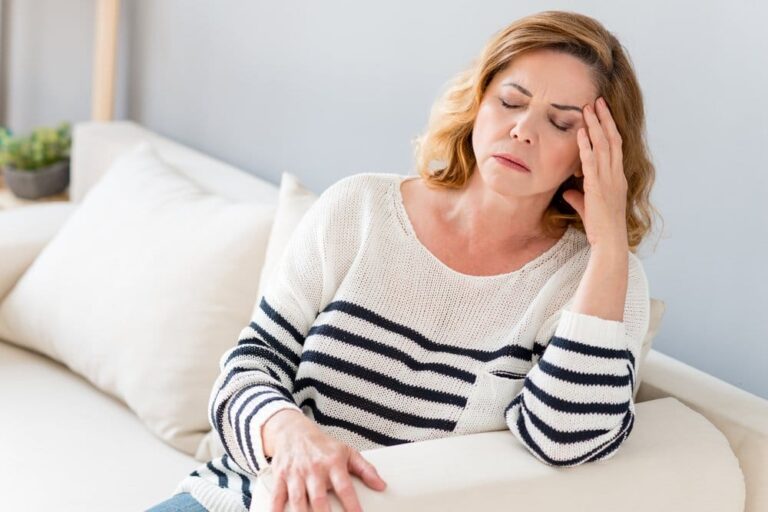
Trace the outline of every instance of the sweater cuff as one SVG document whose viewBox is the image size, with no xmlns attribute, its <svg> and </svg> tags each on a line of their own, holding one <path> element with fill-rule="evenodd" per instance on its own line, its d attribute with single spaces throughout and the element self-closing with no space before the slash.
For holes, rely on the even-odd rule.
<svg viewBox="0 0 768 512">
<path fill-rule="evenodd" d="M 627 349 L 627 344 L 625 338 L 625 322 L 604 319 L 596 316 L 573 312 L 567 309 L 562 311 L 556 331 L 555 336 L 597 347 L 616 349 Z"/>
<path fill-rule="evenodd" d="M 276 413 L 284 409 L 293 409 L 303 414 L 303 410 L 295 404 L 284 399 L 279 399 L 267 403 L 262 406 L 255 415 L 250 423 L 251 437 L 253 445 L 253 453 L 259 468 L 257 474 L 262 473 L 270 467 L 272 457 L 267 458 L 264 452 L 264 448 L 262 440 L 262 430 L 265 423 Z"/>
</svg>

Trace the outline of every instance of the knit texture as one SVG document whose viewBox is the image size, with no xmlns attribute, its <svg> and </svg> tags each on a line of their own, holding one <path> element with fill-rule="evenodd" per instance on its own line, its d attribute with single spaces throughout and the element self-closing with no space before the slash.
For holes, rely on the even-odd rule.
<svg viewBox="0 0 768 512">
<path fill-rule="evenodd" d="M 276 411 L 295 408 L 314 420 L 326 434 L 359 450 L 485 431 L 509 430 L 542 464 L 572 466 L 613 457 L 632 431 L 635 409 L 632 394 L 642 342 L 648 330 L 650 305 L 648 282 L 639 258 L 629 252 L 628 287 L 622 323 L 568 310 L 591 255 L 586 235 L 572 226 L 551 249 L 513 272 L 488 276 L 465 275 L 445 265 L 419 241 L 403 204 L 399 185 L 407 176 L 390 173 L 361 173 L 344 178 L 325 190 L 299 223 L 249 325 L 242 330 L 237 345 L 223 354 L 209 403 L 209 419 L 227 454 L 199 466 L 173 492 L 189 492 L 211 512 L 247 511 L 256 478 L 272 464 L 264 455 L 260 429 Z"/>
</svg>

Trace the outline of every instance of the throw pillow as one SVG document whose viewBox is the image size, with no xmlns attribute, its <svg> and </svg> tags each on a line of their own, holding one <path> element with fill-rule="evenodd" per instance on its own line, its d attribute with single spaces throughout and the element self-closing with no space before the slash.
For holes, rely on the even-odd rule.
<svg viewBox="0 0 768 512">
<path fill-rule="evenodd" d="M 222 354 L 236 343 L 241 329 L 248 323 L 257 294 L 259 275 L 275 210 L 273 205 L 234 202 L 208 192 L 160 159 L 149 143 L 143 143 L 116 160 L 26 271 L 0 306 L 0 338 L 34 350 L 62 362 L 102 390 L 125 402 L 156 435 L 181 451 L 194 455 L 210 427 L 206 408 Z"/>
</svg>

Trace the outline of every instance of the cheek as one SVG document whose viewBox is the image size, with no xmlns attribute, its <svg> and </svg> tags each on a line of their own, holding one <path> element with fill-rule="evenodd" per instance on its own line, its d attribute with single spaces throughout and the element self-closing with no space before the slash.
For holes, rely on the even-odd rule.
<svg viewBox="0 0 768 512">
<path fill-rule="evenodd" d="M 550 147 L 553 149 L 549 153 L 552 158 L 554 163 L 564 164 L 567 165 L 573 162 L 573 160 L 579 158 L 579 148 L 575 136 L 569 135 L 561 135 L 558 140 L 552 142 Z"/>
<path fill-rule="evenodd" d="M 498 118 L 499 116 L 489 106 L 481 106 L 476 116 L 473 128 L 472 139 L 473 145 L 476 151 L 493 142 L 493 138 L 499 135 L 499 129 L 504 127 Z"/>
</svg>

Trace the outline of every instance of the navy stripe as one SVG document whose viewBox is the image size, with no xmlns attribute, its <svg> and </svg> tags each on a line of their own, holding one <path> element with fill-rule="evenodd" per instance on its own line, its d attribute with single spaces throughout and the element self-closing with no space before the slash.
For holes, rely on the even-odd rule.
<svg viewBox="0 0 768 512">
<path fill-rule="evenodd" d="M 220 390 L 225 388 L 226 386 L 233 377 L 239 373 L 244 372 L 259 372 L 266 375 L 267 373 L 277 382 L 264 382 L 263 385 L 269 385 L 282 393 L 287 398 L 291 398 L 291 393 L 288 388 L 284 387 L 280 378 L 272 369 L 266 366 L 267 371 L 266 373 L 262 368 L 255 368 L 237 367 L 230 369 L 223 383 L 219 386 Z"/>
<path fill-rule="evenodd" d="M 505 378 L 514 379 L 521 379 L 526 377 L 528 375 L 525 373 L 518 373 L 509 371 L 501 370 L 494 370 L 489 372 L 494 375 Z"/>
<path fill-rule="evenodd" d="M 276 355 L 282 358 L 285 363 L 290 366 L 295 366 L 299 363 L 293 363 L 294 358 L 297 362 L 299 357 L 292 353 L 289 355 L 284 354 L 285 348 L 284 346 L 282 350 L 277 349 L 271 344 L 256 336 L 244 336 L 238 340 L 238 346 L 247 345 L 255 345 L 263 347 L 268 350 L 272 351 Z M 258 331 L 264 331 L 260 328 L 256 329 L 256 324 L 251 322 L 251 327 Z M 279 347 L 280 343 L 276 343 Z"/>
<path fill-rule="evenodd" d="M 224 381 L 219 387 L 213 400 L 212 405 L 216 405 L 220 394 L 226 387 L 232 377 L 242 371 L 247 371 L 250 369 L 239 367 L 230 370 Z M 213 408 L 211 408 L 212 422 L 215 429 L 220 429 L 219 423 L 223 415 L 223 407 L 226 405 L 226 401 L 223 401 L 214 412 Z M 219 422 L 215 421 L 218 417 Z"/>
<path fill-rule="evenodd" d="M 283 382 L 282 381 L 280 377 L 271 367 L 267 366 L 266 368 L 272 378 L 273 378 L 279 382 Z"/>
<path fill-rule="evenodd" d="M 226 449 L 230 449 L 225 440 L 224 429 L 220 427 L 223 419 L 225 409 L 228 403 L 234 403 L 241 394 L 245 392 L 249 388 L 243 388 L 238 391 L 232 396 L 228 400 L 224 400 L 217 406 L 215 415 L 216 419 L 214 429 L 217 433 L 222 444 Z M 216 405 L 215 401 L 211 404 Z M 218 391 L 217 393 L 217 399 L 218 397 Z"/>
<path fill-rule="evenodd" d="M 251 356 L 262 360 L 265 359 L 279 367 L 287 376 L 291 376 L 295 374 L 296 368 L 291 366 L 271 350 L 262 346 L 251 344 L 243 344 L 231 351 L 226 360 L 224 365 L 225 367 L 234 359 L 241 356 Z M 261 363 L 264 361 L 258 361 Z"/>
<path fill-rule="evenodd" d="M 273 336 L 263 328 L 253 321 L 248 325 L 257 332 L 269 346 L 278 352 L 294 365 L 298 365 L 298 355 L 292 350 L 275 337 Z"/>
<path fill-rule="evenodd" d="M 583 385 L 594 385 L 618 387 L 626 387 L 629 383 L 629 374 L 620 376 L 596 373 L 585 373 L 568 370 L 552 364 L 546 361 L 546 359 L 542 359 L 537 366 L 545 373 L 565 382 Z"/>
<path fill-rule="evenodd" d="M 211 472 L 218 477 L 218 486 L 222 488 L 227 488 L 228 482 L 228 478 L 225 473 L 221 471 L 213 466 L 212 461 L 208 461 L 206 465 Z"/>
<path fill-rule="evenodd" d="M 302 360 L 326 366 L 333 369 L 395 391 L 401 394 L 439 403 L 450 404 L 465 407 L 468 399 L 459 395 L 409 385 L 381 373 L 324 353 L 310 350 L 305 350 L 302 354 Z"/>
<path fill-rule="evenodd" d="M 534 344 L 533 352 L 532 350 L 533 355 L 540 359 L 542 358 L 545 351 L 547 345 L 543 345 L 536 342 Z M 635 367 L 635 360 L 634 356 L 630 350 L 626 350 L 625 356 L 630 362 L 633 368 Z M 554 335 L 549 341 L 554 338 Z"/>
<path fill-rule="evenodd" d="M 528 408 L 522 398 L 521 393 L 506 410 L 505 413 L 514 405 L 518 403 L 528 414 L 530 423 L 531 423 L 548 438 L 553 441 L 562 444 L 569 444 L 592 440 L 603 435 L 611 431 L 606 429 L 581 430 L 575 431 L 563 431 L 557 430 L 551 427 Z"/>
<path fill-rule="evenodd" d="M 543 390 L 534 384 L 530 378 L 525 379 L 524 387 L 546 405 L 560 412 L 576 414 L 623 414 L 629 409 L 629 401 L 619 403 L 597 402 L 579 403 L 561 399 L 553 396 Z"/>
<path fill-rule="evenodd" d="M 240 449 L 246 456 L 247 461 L 247 454 L 252 454 L 251 450 L 247 452 L 242 448 L 244 448 L 241 429 L 240 426 L 240 417 L 244 409 L 251 401 L 259 396 L 266 394 L 273 393 L 273 390 L 266 390 L 255 393 L 248 397 L 240 407 L 236 413 L 234 422 L 236 438 L 236 441 Z M 257 471 L 259 470 L 258 462 L 254 458 L 254 466 Z M 247 436 L 248 432 L 246 432 Z"/>
<path fill-rule="evenodd" d="M 628 414 L 622 424 L 623 426 L 628 424 L 627 430 L 621 436 L 621 434 L 614 439 L 603 449 L 599 451 L 584 462 L 590 462 L 596 460 L 602 459 L 614 451 L 628 438 L 634 424 L 634 419 L 636 417 L 632 414 Z"/>
<path fill-rule="evenodd" d="M 319 411 L 313 398 L 308 398 L 300 403 L 300 407 L 308 406 L 312 411 L 315 421 L 320 425 L 340 427 L 366 438 L 380 445 L 387 446 L 409 443 L 409 440 L 395 438 L 355 424 L 349 421 L 328 416 Z"/>
<path fill-rule="evenodd" d="M 250 485 L 250 481 L 247 475 L 243 474 L 242 472 L 232 468 L 228 462 L 228 458 L 229 458 L 227 454 L 223 454 L 221 461 L 225 468 L 234 473 L 238 474 L 241 479 L 241 491 L 243 495 L 244 503 L 247 498 L 248 502 L 247 508 L 249 506 L 251 498 Z"/>
<path fill-rule="evenodd" d="M 626 436 L 619 435 L 614 439 L 609 440 L 586 454 L 572 459 L 559 461 L 551 458 L 545 454 L 541 448 L 535 443 L 527 429 L 522 412 L 521 410 L 517 420 L 517 427 L 526 445 L 533 450 L 547 463 L 556 466 L 569 466 L 583 463 L 589 461 L 594 455 L 601 456 L 601 451 L 604 451 L 605 447 L 613 444 L 617 439 L 620 443 Z M 524 401 L 521 401 L 524 406 Z"/>
<path fill-rule="evenodd" d="M 224 390 L 229 381 L 236 375 L 244 371 L 253 372 L 258 372 L 265 373 L 259 369 L 252 369 L 240 367 L 235 367 L 229 371 L 229 372 L 223 383 L 219 386 L 212 404 L 216 404 L 221 391 Z M 292 394 L 288 389 L 282 386 L 279 379 L 269 367 L 266 367 L 274 379 L 279 381 L 275 383 L 271 382 L 267 382 L 255 384 L 250 385 L 259 385 L 271 387 L 282 394 L 288 399 L 292 399 Z M 226 401 L 222 401 L 217 408 L 212 422 L 215 429 L 220 430 L 220 421 L 223 416 L 223 410 L 226 405 Z M 249 388 L 244 388 L 237 393 L 238 397 L 240 393 Z M 214 420 L 218 418 L 219 422 Z M 211 411 L 213 415 L 213 408 Z"/>
<path fill-rule="evenodd" d="M 482 362 L 488 362 L 503 357 L 512 357 L 526 361 L 531 361 L 531 350 L 517 345 L 509 345 L 493 351 L 486 351 L 438 343 L 430 340 L 415 330 L 387 319 L 366 308 L 347 301 L 333 301 L 324 308 L 323 312 L 337 310 L 362 319 L 389 331 L 400 335 L 412 340 L 422 348 L 431 352 L 449 353 L 464 356 Z"/>
<path fill-rule="evenodd" d="M 297 343 L 303 346 L 304 341 L 304 337 L 297 328 L 296 328 L 281 315 L 268 303 L 263 296 L 260 304 L 260 308 L 271 320 L 285 329 L 294 339 Z"/>
<path fill-rule="evenodd" d="M 549 343 L 562 349 L 590 356 L 612 359 L 627 359 L 627 354 L 631 354 L 627 349 L 618 349 L 592 346 L 581 342 L 564 338 L 553 336 Z"/>
<path fill-rule="evenodd" d="M 326 324 L 311 327 L 307 337 L 314 335 L 322 335 L 342 342 L 398 361 L 414 371 L 430 371 L 470 383 L 474 382 L 476 377 L 473 373 L 462 370 L 452 366 L 440 363 L 425 363 L 417 360 L 403 351 L 372 339 L 357 335 L 345 330 Z"/>
<path fill-rule="evenodd" d="M 272 402 L 281 401 L 293 403 L 282 396 L 274 396 L 267 399 L 258 404 L 248 415 L 245 420 L 245 437 L 248 453 L 253 455 L 254 459 L 256 459 L 256 454 L 254 453 L 251 434 L 250 424 L 253 418 L 263 407 Z M 258 465 L 255 461 L 255 465 L 258 470 Z"/>
<path fill-rule="evenodd" d="M 197 470 L 196 470 L 189 474 L 191 475 L 189 476 L 198 477 L 200 476 Z"/>
<path fill-rule="evenodd" d="M 457 422 L 441 419 L 427 418 L 388 407 L 354 394 L 343 391 L 312 378 L 302 378 L 296 381 L 295 393 L 305 388 L 313 387 L 324 395 L 336 401 L 349 405 L 394 422 L 398 422 L 404 425 L 426 428 L 430 428 L 452 432 Z"/>
</svg>

